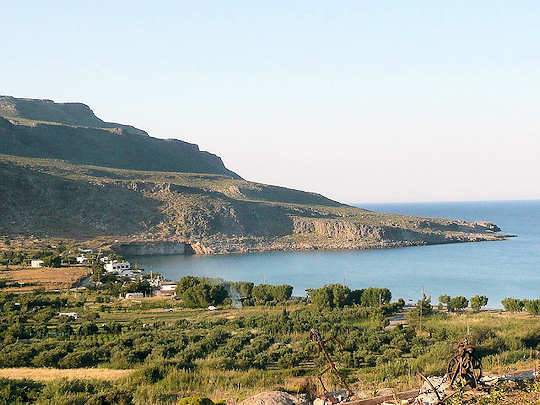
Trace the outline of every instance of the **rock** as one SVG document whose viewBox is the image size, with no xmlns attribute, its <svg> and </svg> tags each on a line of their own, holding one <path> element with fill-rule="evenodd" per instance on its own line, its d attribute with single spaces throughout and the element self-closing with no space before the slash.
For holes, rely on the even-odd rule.
<svg viewBox="0 0 540 405">
<path fill-rule="evenodd" d="M 240 405 L 308 405 L 308 403 L 305 399 L 297 397 L 287 393 L 279 391 L 272 391 L 270 392 L 264 392 L 256 395 L 241 402 Z"/>
<path fill-rule="evenodd" d="M 415 404 L 422 405 L 430 405 L 435 404 L 439 401 L 437 395 L 433 389 L 428 382 L 424 381 L 424 382 L 420 390 L 420 393 L 415 400 Z M 432 384 L 435 388 L 439 394 L 440 398 L 443 398 L 450 393 L 451 390 L 450 383 L 446 377 L 428 377 Z"/>
</svg>

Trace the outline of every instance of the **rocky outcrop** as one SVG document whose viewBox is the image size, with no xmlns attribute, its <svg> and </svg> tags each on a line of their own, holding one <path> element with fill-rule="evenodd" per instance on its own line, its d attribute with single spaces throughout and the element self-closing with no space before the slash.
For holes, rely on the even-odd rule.
<svg viewBox="0 0 540 405">
<path fill-rule="evenodd" d="M 253 397 L 244 400 L 238 405 L 307 405 L 312 403 L 306 399 L 304 395 L 299 395 L 295 396 L 287 393 L 279 391 L 272 391 L 270 392 L 265 392 L 258 394 Z"/>
</svg>

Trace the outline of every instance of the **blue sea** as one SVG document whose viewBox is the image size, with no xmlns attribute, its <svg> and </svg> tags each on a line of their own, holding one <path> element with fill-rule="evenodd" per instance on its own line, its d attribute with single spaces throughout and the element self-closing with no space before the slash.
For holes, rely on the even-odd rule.
<svg viewBox="0 0 540 405">
<path fill-rule="evenodd" d="M 327 283 L 343 283 L 354 289 L 372 286 L 390 288 L 394 299 L 401 298 L 415 301 L 421 296 L 422 288 L 436 301 L 441 294 L 472 296 L 476 294 L 485 295 L 489 298 L 488 307 L 497 308 L 501 307 L 500 301 L 505 297 L 540 298 L 540 201 L 490 201 L 483 202 L 402 203 L 384 204 L 357 204 L 363 208 L 381 212 L 430 217 L 461 219 L 470 221 L 485 220 L 497 224 L 505 234 L 514 234 L 518 236 L 502 241 L 453 244 L 376 250 L 344 251 L 280 252 L 239 255 L 202 256 L 159 256 L 134 258 L 144 269 L 159 272 L 169 279 L 176 280 L 185 275 L 207 276 L 237 281 L 242 280 L 258 283 L 289 284 L 294 286 L 294 295 L 305 295 L 305 288 L 316 288 Z"/>
</svg>

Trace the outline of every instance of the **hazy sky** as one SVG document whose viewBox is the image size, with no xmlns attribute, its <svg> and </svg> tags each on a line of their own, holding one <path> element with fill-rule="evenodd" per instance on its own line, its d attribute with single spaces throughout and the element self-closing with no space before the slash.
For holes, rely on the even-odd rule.
<svg viewBox="0 0 540 405">
<path fill-rule="evenodd" d="M 183 139 L 221 156 L 226 166 L 247 179 L 319 192 L 345 202 L 363 202 L 540 198 L 540 2 L 536 1 L 264 1 L 0 1 L 2 44 L 0 48 L 0 94 L 65 101 L 80 101 L 88 104 L 100 118 L 139 126 L 155 137 Z"/>
</svg>

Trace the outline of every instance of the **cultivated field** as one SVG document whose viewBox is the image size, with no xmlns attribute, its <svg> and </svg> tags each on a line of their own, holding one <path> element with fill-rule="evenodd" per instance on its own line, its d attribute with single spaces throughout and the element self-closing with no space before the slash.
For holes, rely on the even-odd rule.
<svg viewBox="0 0 540 405">
<path fill-rule="evenodd" d="M 20 368 L 0 368 L 0 378 L 19 379 L 27 379 L 37 381 L 50 381 L 61 378 L 74 379 L 85 379 L 109 381 L 113 381 L 129 375 L 133 370 L 125 370 L 101 368 L 83 368 L 69 369 L 41 368 L 19 367 Z"/>
<path fill-rule="evenodd" d="M 0 271 L 0 280 L 6 281 L 7 286 L 1 291 L 21 292 L 34 290 L 38 288 L 43 288 L 47 290 L 64 289 L 70 288 L 74 286 L 81 280 L 88 276 L 91 272 L 91 268 L 81 267 L 45 268 L 14 267 L 8 270 L 4 270 Z"/>
</svg>

